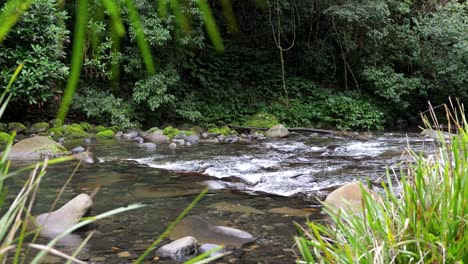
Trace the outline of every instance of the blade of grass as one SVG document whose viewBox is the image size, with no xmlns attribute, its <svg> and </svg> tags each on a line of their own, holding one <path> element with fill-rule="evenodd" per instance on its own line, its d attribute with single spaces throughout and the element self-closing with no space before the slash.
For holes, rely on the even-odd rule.
<svg viewBox="0 0 468 264">
<path fill-rule="evenodd" d="M 185 216 L 203 197 L 208 191 L 208 188 L 204 188 L 201 192 L 182 212 L 167 228 L 146 250 L 142 253 L 134 263 L 135 264 L 140 264 L 147 257 L 149 253 L 155 249 L 159 244 L 174 228 Z"/>
<path fill-rule="evenodd" d="M 222 245 L 220 245 L 202 254 L 198 255 L 195 257 L 183 263 L 186 264 L 194 264 L 209 263 L 204 261 L 210 261 L 226 256 L 224 255 L 229 255 L 232 252 L 227 252 L 216 254 L 216 255 L 209 258 L 206 257 L 208 257 L 213 253 L 214 253 L 224 248 Z M 211 259 L 214 257 L 215 257 L 215 259 Z M 229 254 L 225 254 L 228 253 L 230 253 Z M 221 255 L 223 256 L 218 256 Z"/>
<path fill-rule="evenodd" d="M 198 6 L 203 15 L 203 18 L 208 35 L 216 51 L 221 53 L 224 52 L 224 45 L 215 20 L 208 3 L 206 0 L 200 0 L 198 1 L 197 2 Z"/>
<path fill-rule="evenodd" d="M 23 13 L 27 11 L 31 4 L 36 0 L 10 0 L 5 4 L 3 9 L 0 15 L 0 43 L 3 41 L 7 34 L 10 30 L 17 22 Z"/>
</svg>

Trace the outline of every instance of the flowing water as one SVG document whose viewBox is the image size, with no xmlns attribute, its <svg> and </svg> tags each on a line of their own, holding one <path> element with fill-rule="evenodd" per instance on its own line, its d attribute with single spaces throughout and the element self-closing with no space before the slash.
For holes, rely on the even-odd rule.
<svg viewBox="0 0 468 264">
<path fill-rule="evenodd" d="M 163 231 L 207 184 L 213 189 L 191 210 L 190 215 L 200 215 L 222 225 L 238 228 L 251 233 L 258 239 L 255 244 L 234 250 L 232 254 L 217 262 L 222 263 L 294 263 L 295 259 L 293 237 L 296 231 L 293 222 L 305 223 L 307 213 L 310 220 L 322 219 L 317 199 L 322 199 L 333 189 L 347 182 L 369 179 L 374 183 L 386 181 L 385 170 L 397 167 L 398 163 L 411 159 L 402 153 L 409 146 L 417 152 L 432 146 L 433 141 L 415 134 L 384 133 L 364 139 L 359 134 L 355 138 L 313 134 L 295 134 L 286 139 L 257 141 L 247 144 L 238 143 L 228 144 L 202 144 L 170 150 L 163 147 L 150 151 L 142 149 L 132 142 L 122 141 L 97 141 L 90 144 L 91 151 L 100 159 L 99 163 L 85 165 L 79 168 L 64 192 L 59 205 L 81 193 L 89 193 L 100 187 L 94 199 L 93 213 L 97 214 L 119 207 L 138 202 L 146 204 L 145 208 L 121 214 L 101 221 L 95 225 L 96 231 L 79 258 L 96 263 L 129 263 L 145 250 L 159 234 Z M 48 173 L 42 182 L 34 212 L 39 213 L 46 212 L 66 180 L 76 167 L 74 162 L 50 166 Z M 82 231 L 67 242 L 72 247 L 86 237 L 86 231 Z M 10 181 L 14 189 L 24 183 L 24 177 L 18 177 Z M 302 210 L 289 213 L 279 213 L 273 209 L 285 207 Z M 247 206 L 246 210 L 231 210 L 230 204 Z M 63 263 L 60 259 L 48 258 L 49 262 Z M 126 250 L 131 254 L 126 257 L 117 255 Z M 169 259 L 161 263 L 176 263 Z M 77 145 L 70 143 L 69 148 Z"/>
</svg>

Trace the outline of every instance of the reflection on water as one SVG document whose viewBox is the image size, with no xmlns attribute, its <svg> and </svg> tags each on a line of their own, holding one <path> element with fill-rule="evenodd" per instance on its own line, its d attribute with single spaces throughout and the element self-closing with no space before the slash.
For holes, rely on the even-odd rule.
<svg viewBox="0 0 468 264">
<path fill-rule="evenodd" d="M 431 146 L 432 142 L 416 135 L 386 134 L 364 141 L 315 134 L 280 140 L 269 140 L 249 144 L 232 144 L 200 145 L 172 150 L 160 146 L 155 150 L 145 150 L 130 142 L 94 142 L 90 149 L 101 159 L 100 163 L 83 165 L 72 179 L 59 202 L 59 206 L 80 193 L 90 193 L 97 188 L 101 188 L 94 198 L 94 213 L 101 213 L 114 208 L 138 202 L 148 204 L 145 208 L 105 219 L 98 223 L 96 231 L 87 248 L 79 257 L 92 262 L 111 263 L 127 263 L 141 253 L 191 201 L 206 184 L 219 187 L 219 190 L 213 190 L 189 213 L 213 219 L 223 225 L 239 228 L 253 234 L 257 239 L 257 243 L 246 250 L 238 250 L 227 259 L 239 259 L 238 263 L 253 263 L 268 261 L 274 263 L 294 263 L 295 258 L 291 249 L 295 232 L 292 221 L 305 222 L 305 215 L 311 214 L 308 219 L 321 218 L 320 213 L 312 208 L 317 204 L 315 196 L 323 197 L 333 186 L 368 177 L 375 182 L 380 182 L 388 165 L 396 165 L 401 159 L 408 142 L 415 151 L 421 151 L 426 145 Z M 43 180 L 34 210 L 37 214 L 47 211 L 66 180 L 72 172 L 76 163 L 51 165 L 46 176 Z M 269 213 L 257 214 L 232 210 L 220 210 L 214 205 L 223 202 L 251 207 Z M 15 177 L 8 182 L 16 191 L 24 181 L 25 177 Z M 124 251 L 130 251 L 130 257 L 117 256 Z M 82 238 L 87 234 L 83 232 L 78 234 Z M 304 208 L 311 211 L 304 213 Z"/>
</svg>

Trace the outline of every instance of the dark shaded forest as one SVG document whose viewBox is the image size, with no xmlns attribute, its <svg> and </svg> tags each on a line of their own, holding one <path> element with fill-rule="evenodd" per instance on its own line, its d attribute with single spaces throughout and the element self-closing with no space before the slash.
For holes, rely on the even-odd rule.
<svg viewBox="0 0 468 264">
<path fill-rule="evenodd" d="M 180 8 L 172 8 L 169 0 L 166 15 L 162 15 L 155 0 L 134 1 L 156 66 L 156 74 L 149 74 L 145 69 L 145 62 L 136 43 L 136 33 L 130 22 L 129 12 L 121 0 L 120 11 L 127 35 L 118 42 L 113 36 L 117 31 L 100 1 L 94 0 L 90 6 L 83 53 L 84 61 L 82 74 L 69 118 L 75 120 L 90 120 L 123 128 L 189 122 L 206 126 L 228 124 L 241 124 L 249 117 L 257 113 L 271 113 L 288 126 L 347 129 L 381 129 L 389 127 L 398 119 L 410 120 L 426 109 L 428 100 L 434 105 L 447 102 L 448 96 L 460 98 L 463 103 L 468 97 L 468 4 L 464 1 L 430 0 L 319 0 L 213 1 L 209 2 L 224 44 L 222 49 L 213 45 L 206 33 L 206 23 L 196 0 L 183 0 Z M 12 89 L 13 96 L 4 118 L 9 121 L 27 119 L 52 119 L 57 110 L 69 72 L 75 3 L 70 1 L 36 0 L 0 45 L 0 87 L 5 87 L 17 65 L 23 61 L 24 67 Z"/>
</svg>

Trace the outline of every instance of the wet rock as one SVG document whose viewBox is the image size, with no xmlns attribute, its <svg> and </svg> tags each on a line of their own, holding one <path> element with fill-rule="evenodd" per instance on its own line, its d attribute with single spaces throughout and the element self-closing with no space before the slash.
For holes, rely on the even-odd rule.
<svg viewBox="0 0 468 264">
<path fill-rule="evenodd" d="M 132 134 L 129 134 L 125 133 L 124 135 L 123 133 L 121 137 L 124 139 L 131 140 L 133 138 Z"/>
<path fill-rule="evenodd" d="M 168 147 L 170 149 L 176 149 L 177 148 L 177 144 L 173 142 L 169 144 Z"/>
<path fill-rule="evenodd" d="M 192 146 L 192 143 L 188 142 L 185 142 L 185 146 L 189 147 Z"/>
<path fill-rule="evenodd" d="M 224 142 L 230 143 L 234 143 L 239 141 L 239 137 L 238 136 L 230 135 L 228 137 L 227 135 L 224 139 Z"/>
<path fill-rule="evenodd" d="M 221 134 L 222 135 L 219 135 L 216 137 L 220 143 L 221 142 L 224 141 L 225 136 Z"/>
<path fill-rule="evenodd" d="M 89 138 L 86 138 L 82 140 L 82 143 L 86 145 L 90 145 L 92 142 L 93 141 Z"/>
<path fill-rule="evenodd" d="M 214 208 L 221 211 L 236 212 L 240 213 L 259 214 L 264 214 L 266 213 L 262 211 L 249 206 L 242 205 L 238 204 L 235 204 L 223 201 L 224 202 L 220 202 L 207 206 L 210 208 Z"/>
<path fill-rule="evenodd" d="M 18 134 L 22 133 L 26 134 L 28 133 L 28 129 L 24 124 L 17 122 L 10 122 L 9 124 L 8 122 L 8 127 L 10 134 L 12 131 L 16 131 Z"/>
<path fill-rule="evenodd" d="M 93 257 L 89 260 L 92 262 L 105 262 L 106 260 L 106 258 L 105 257 L 101 257 L 97 256 L 99 257 Z"/>
<path fill-rule="evenodd" d="M 203 139 L 199 141 L 200 143 L 215 144 L 219 143 L 219 140 L 216 138 L 210 138 L 206 139 Z"/>
<path fill-rule="evenodd" d="M 135 142 L 140 143 L 140 144 L 144 142 L 144 139 L 141 137 L 137 136 L 131 139 L 133 140 L 131 141 Z"/>
<path fill-rule="evenodd" d="M 132 254 L 131 253 L 127 251 L 123 251 L 123 252 L 118 253 L 118 257 L 123 258 L 128 258 L 132 257 Z"/>
<path fill-rule="evenodd" d="M 81 218 L 87 215 L 91 209 L 93 203 L 92 202 L 91 197 L 85 194 L 80 194 L 71 200 L 60 208 L 55 211 L 48 213 L 42 214 L 36 217 L 36 225 L 41 228 L 40 233 L 42 236 L 49 237 L 54 237 L 62 233 L 66 230 L 79 222 Z"/>
<path fill-rule="evenodd" d="M 81 146 L 79 146 L 74 148 L 70 151 L 74 154 L 80 153 L 85 151 L 85 148 Z"/>
<path fill-rule="evenodd" d="M 176 240 L 168 244 L 163 246 L 156 251 L 156 255 L 160 257 L 171 258 L 175 260 L 182 261 L 187 260 L 191 258 L 197 254 L 197 245 L 198 241 L 194 237 L 188 236 Z"/>
<path fill-rule="evenodd" d="M 361 184 L 358 182 L 353 182 L 344 185 L 337 189 L 331 192 L 325 199 L 324 204 L 330 209 L 335 212 L 342 210 L 349 212 L 358 212 L 362 210 L 362 201 L 363 197 L 361 189 Z M 381 197 L 375 192 L 363 186 L 362 188 L 370 194 L 373 198 L 377 200 L 381 200 Z"/>
<path fill-rule="evenodd" d="M 35 123 L 31 126 L 30 131 L 30 133 L 38 133 L 47 131 L 49 128 L 49 124 L 46 122 L 38 122 L 40 123 Z"/>
<path fill-rule="evenodd" d="M 116 138 L 122 138 L 122 137 L 124 133 L 122 131 L 118 131 L 115 135 Z"/>
<path fill-rule="evenodd" d="M 255 239 L 250 233 L 234 228 L 223 226 L 217 226 L 200 216 L 193 215 L 185 218 L 177 225 L 170 235 L 171 239 L 176 239 L 187 236 L 193 236 L 201 243 L 205 243 L 220 244 L 239 248 L 246 244 L 253 242 Z"/>
<path fill-rule="evenodd" d="M 289 131 L 288 130 L 284 125 L 280 124 L 279 124 L 272 127 L 264 133 L 269 138 L 281 138 L 286 137 L 289 135 Z"/>
<path fill-rule="evenodd" d="M 436 130 L 430 129 L 422 129 L 424 130 L 420 134 L 426 137 L 432 138 L 437 140 L 438 139 L 450 139 L 453 135 L 449 133 Z"/>
<path fill-rule="evenodd" d="M 180 132 L 176 135 L 175 134 L 174 139 L 183 139 L 187 136 L 185 132 L 182 131 Z"/>
<path fill-rule="evenodd" d="M 200 246 L 199 250 L 201 254 L 208 252 L 215 249 L 219 247 L 219 245 L 215 244 L 211 244 L 207 243 Z M 218 250 L 213 252 L 209 255 L 211 257 L 224 253 L 224 249 L 222 248 Z"/>
<path fill-rule="evenodd" d="M 175 144 L 183 146 L 185 143 L 184 139 L 172 139 L 172 143 L 176 143 Z"/>
<path fill-rule="evenodd" d="M 155 143 L 149 142 L 145 142 L 147 143 L 142 143 L 138 145 L 141 147 L 149 150 L 153 150 L 156 149 L 157 145 Z"/>
<path fill-rule="evenodd" d="M 132 136 L 132 138 L 135 137 L 139 136 L 139 132 L 136 130 L 127 130 L 126 134 L 128 134 Z"/>
<path fill-rule="evenodd" d="M 199 136 L 195 134 L 196 135 L 189 135 L 183 138 L 186 142 L 190 142 L 193 145 L 197 144 L 199 142 L 200 138 Z"/>
<path fill-rule="evenodd" d="M 304 209 L 298 209 L 287 207 L 281 207 L 277 208 L 273 208 L 268 211 L 270 213 L 280 214 L 288 216 L 295 216 L 306 217 L 313 213 L 312 212 Z"/>
<path fill-rule="evenodd" d="M 169 143 L 170 139 L 168 136 L 161 134 L 157 131 L 154 132 L 149 134 L 145 136 L 144 135 L 144 140 L 145 139 L 153 143 L 160 144 L 162 144 Z"/>
<path fill-rule="evenodd" d="M 37 160 L 42 159 L 47 156 L 52 157 L 63 156 L 68 152 L 63 146 L 56 142 L 46 137 L 38 136 L 34 136 L 36 137 L 27 138 L 20 141 L 13 145 L 9 153 L 8 154 L 8 158 L 12 160 Z"/>
</svg>

